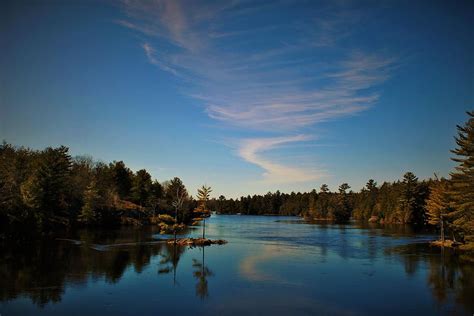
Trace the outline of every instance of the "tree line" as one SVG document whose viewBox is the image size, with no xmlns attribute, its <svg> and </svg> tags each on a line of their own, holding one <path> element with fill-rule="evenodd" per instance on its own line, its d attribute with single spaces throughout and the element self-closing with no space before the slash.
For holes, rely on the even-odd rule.
<svg viewBox="0 0 474 316">
<path fill-rule="evenodd" d="M 457 146 L 452 152 L 457 166 L 448 179 L 437 178 L 421 181 L 411 172 L 407 172 L 402 179 L 394 182 L 385 182 L 380 186 L 371 178 L 360 192 L 353 192 L 347 183 L 340 184 L 337 192 L 331 192 L 326 184 L 309 192 L 288 194 L 277 192 L 231 199 L 221 196 L 217 199 L 209 199 L 210 188 L 202 187 L 198 193 L 198 202 L 190 195 L 179 177 L 159 184 L 145 169 L 133 172 L 121 160 L 109 163 L 97 162 L 91 158 L 83 156 L 72 158 L 67 147 L 49 148 L 38 150 L 14 146 L 5 142 L 0 147 L 0 225 L 18 224 L 43 228 L 56 225 L 134 223 L 158 223 L 164 227 L 205 219 L 211 210 L 223 214 L 234 214 L 261 215 L 266 214 L 303 216 L 307 218 L 344 222 L 352 219 L 375 222 L 426 225 L 434 225 L 453 238 L 467 243 L 474 251 L 474 111 L 468 113 L 468 121 L 462 126 L 458 126 Z"/>
<path fill-rule="evenodd" d="M 0 146 L 0 224 L 14 226 L 18 224 L 25 227 L 38 227 L 42 229 L 58 226 L 69 226 L 77 224 L 93 224 L 98 225 L 128 223 L 164 222 L 187 223 L 193 220 L 195 210 L 200 204 L 188 192 L 182 181 L 177 177 L 161 183 L 153 179 L 145 169 L 134 172 L 121 161 L 114 161 L 110 163 L 97 162 L 86 156 L 71 157 L 68 148 L 63 146 L 56 148 L 49 147 L 43 150 L 34 150 L 23 147 L 17 147 L 4 142 Z"/>
<path fill-rule="evenodd" d="M 310 192 L 285 194 L 278 191 L 262 195 L 244 196 L 239 199 L 227 199 L 223 196 L 210 201 L 211 209 L 222 214 L 273 215 L 288 215 L 303 216 L 312 220 L 328 220 L 340 222 L 345 222 L 351 219 L 383 223 L 415 224 L 420 226 L 433 225 L 440 229 L 443 242 L 445 234 L 451 238 L 465 243 L 463 247 L 470 250 L 474 250 L 474 111 L 468 112 L 468 119 L 464 126 L 457 126 L 459 134 L 455 138 L 457 146 L 452 152 L 455 156 L 451 159 L 456 162 L 457 166 L 448 179 L 437 178 L 421 181 L 411 172 L 405 173 L 400 181 L 386 182 L 379 186 L 373 179 L 368 180 L 366 186 L 358 192 L 348 191 L 350 187 L 346 182 L 340 185 L 337 192 L 331 192 L 325 183 L 318 190 L 314 189 Z"/>
<path fill-rule="evenodd" d="M 278 215 L 301 216 L 309 219 L 345 222 L 351 219 L 388 223 L 413 224 L 424 224 L 426 220 L 425 204 L 430 191 L 430 186 L 433 180 L 421 181 L 411 172 L 407 172 L 401 181 L 397 181 L 392 183 L 386 182 L 379 186 L 373 179 L 369 180 L 364 188 L 359 192 L 349 191 L 350 187 L 346 182 L 340 185 L 337 192 L 331 192 L 327 184 L 323 184 L 318 190 L 314 189 L 310 192 L 285 194 L 278 191 L 274 193 L 270 192 L 264 195 L 256 195 L 244 197 L 237 199 L 227 199 L 223 196 L 213 200 L 211 209 L 224 214 L 267 215 Z"/>
</svg>

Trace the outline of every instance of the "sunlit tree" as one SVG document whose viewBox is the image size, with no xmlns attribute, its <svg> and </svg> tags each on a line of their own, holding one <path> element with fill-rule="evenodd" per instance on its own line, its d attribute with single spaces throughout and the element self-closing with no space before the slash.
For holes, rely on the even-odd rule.
<svg viewBox="0 0 474 316">
<path fill-rule="evenodd" d="M 79 220 L 85 223 L 90 224 L 95 222 L 98 218 L 97 209 L 98 211 L 100 200 L 99 202 L 100 197 L 97 189 L 95 180 L 93 180 L 86 189 L 84 193 L 84 204 L 82 208 L 79 216 Z"/>
<path fill-rule="evenodd" d="M 199 216 L 197 219 L 202 220 L 203 224 L 202 225 L 203 229 L 202 238 L 205 238 L 205 219 L 210 216 L 210 212 L 207 204 L 209 200 L 210 196 L 210 194 L 212 191 L 211 187 L 210 187 L 203 185 L 198 191 L 197 198 L 199 203 L 198 207 L 194 210 L 194 213 Z"/>
<path fill-rule="evenodd" d="M 451 175 L 451 187 L 450 194 L 453 201 L 452 205 L 454 209 L 448 215 L 453 221 L 452 223 L 454 228 L 459 231 L 466 244 L 464 248 L 474 250 L 474 111 L 468 112 L 468 120 L 464 126 L 457 126 L 458 130 L 458 135 L 456 139 L 457 148 L 451 151 L 457 156 L 451 159 L 458 163 L 454 171 Z"/>
<path fill-rule="evenodd" d="M 449 187 L 449 183 L 446 179 L 442 179 L 433 182 L 430 189 L 430 194 L 427 200 L 426 207 L 428 219 L 429 224 L 437 226 L 440 230 L 440 238 L 444 243 L 445 237 L 445 230 L 446 222 L 448 218 L 447 216 L 450 211 L 450 201 L 448 193 Z"/>
</svg>

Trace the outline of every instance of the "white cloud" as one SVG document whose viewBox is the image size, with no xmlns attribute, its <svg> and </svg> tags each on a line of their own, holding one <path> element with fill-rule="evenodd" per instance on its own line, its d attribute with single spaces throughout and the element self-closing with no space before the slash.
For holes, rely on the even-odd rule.
<svg viewBox="0 0 474 316">
<path fill-rule="evenodd" d="M 311 170 L 311 169 L 288 166 L 269 160 L 262 156 L 262 153 L 286 144 L 297 142 L 310 141 L 311 137 L 307 135 L 297 135 L 295 136 L 265 138 L 258 138 L 246 139 L 240 142 L 238 152 L 239 156 L 243 158 L 246 161 L 256 165 L 264 169 L 263 177 L 265 183 L 277 184 L 284 183 L 305 182 L 320 179 L 325 173 L 320 170 Z"/>
<path fill-rule="evenodd" d="M 171 73 L 176 76 L 179 76 L 179 73 L 169 65 L 164 62 L 160 61 L 156 56 L 156 50 L 152 47 L 150 43 L 147 42 L 142 44 L 142 48 L 143 48 L 148 59 L 150 63 L 159 67 L 163 70 Z"/>
<path fill-rule="evenodd" d="M 395 60 L 375 53 L 364 53 L 358 49 L 337 51 L 336 44 L 351 35 L 350 29 L 361 19 L 361 14 L 343 10 L 327 10 L 317 19 L 291 19 L 270 25 L 250 27 L 244 23 L 261 10 L 267 12 L 277 6 L 292 5 L 284 1 L 270 5 L 252 5 L 244 1 L 186 2 L 175 0 L 141 1 L 123 0 L 122 6 L 127 18 L 117 22 L 148 37 L 142 47 L 149 62 L 163 70 L 183 79 L 186 84 L 185 93 L 202 102 L 209 117 L 223 124 L 258 131 L 272 132 L 281 136 L 275 137 L 244 139 L 240 141 L 238 152 L 243 159 L 264 169 L 264 181 L 270 183 L 312 181 L 324 175 L 320 171 L 304 168 L 284 165 L 265 157 L 261 154 L 284 144 L 288 145 L 309 140 L 308 135 L 289 136 L 326 121 L 357 114 L 371 107 L 379 100 L 380 94 L 377 87 L 389 78 Z M 270 33 L 279 34 L 273 37 Z"/>
</svg>

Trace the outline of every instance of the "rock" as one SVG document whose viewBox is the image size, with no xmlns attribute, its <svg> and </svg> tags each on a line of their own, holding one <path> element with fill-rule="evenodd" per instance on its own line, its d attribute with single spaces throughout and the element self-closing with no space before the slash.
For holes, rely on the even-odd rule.
<svg viewBox="0 0 474 316">
<path fill-rule="evenodd" d="M 176 244 L 183 246 L 189 246 L 193 247 L 198 246 L 208 246 L 214 244 L 222 245 L 227 243 L 227 241 L 223 240 L 214 240 L 199 238 L 182 238 L 176 240 Z M 168 241 L 168 244 L 173 244 L 175 243 L 174 239 Z"/>
<path fill-rule="evenodd" d="M 378 217 L 376 216 L 371 216 L 369 220 L 367 221 L 370 223 L 377 223 L 378 221 Z"/>
<path fill-rule="evenodd" d="M 443 243 L 441 240 L 437 240 L 437 241 L 430 242 L 432 246 L 441 247 L 455 248 L 459 246 L 461 244 L 451 240 L 445 240 Z"/>
</svg>

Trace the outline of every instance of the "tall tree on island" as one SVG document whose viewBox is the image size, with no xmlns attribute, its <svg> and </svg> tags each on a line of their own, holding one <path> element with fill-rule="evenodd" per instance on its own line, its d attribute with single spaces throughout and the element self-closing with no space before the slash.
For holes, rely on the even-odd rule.
<svg viewBox="0 0 474 316">
<path fill-rule="evenodd" d="M 203 185 L 198 191 L 197 197 L 199 202 L 199 206 L 194 210 L 194 213 L 198 215 L 198 220 L 202 220 L 203 222 L 203 232 L 202 237 L 204 240 L 205 236 L 205 218 L 210 216 L 210 212 L 208 209 L 207 204 L 208 200 L 209 202 L 210 194 L 212 191 L 211 187 L 210 187 Z"/>
<path fill-rule="evenodd" d="M 450 194 L 453 201 L 452 205 L 454 209 L 448 215 L 452 220 L 453 228 L 458 231 L 466 244 L 463 246 L 465 249 L 474 250 L 474 111 L 467 112 L 469 118 L 464 126 L 457 126 L 458 132 L 456 139 L 457 148 L 451 151 L 457 156 L 451 159 L 459 164 L 451 175 L 451 187 Z"/>
<path fill-rule="evenodd" d="M 184 202 L 189 199 L 188 193 L 186 188 L 181 179 L 177 177 L 175 177 L 165 185 L 165 193 L 164 197 L 168 204 L 172 206 L 174 210 L 175 219 L 176 223 L 183 221 L 183 215 L 181 211 L 183 206 Z"/>
</svg>

